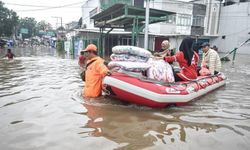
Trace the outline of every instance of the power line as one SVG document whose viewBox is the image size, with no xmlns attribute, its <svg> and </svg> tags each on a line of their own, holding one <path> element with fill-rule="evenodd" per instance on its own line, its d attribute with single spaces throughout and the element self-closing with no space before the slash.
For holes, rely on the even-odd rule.
<svg viewBox="0 0 250 150">
<path fill-rule="evenodd" d="M 33 7 L 46 8 L 57 7 L 55 6 L 41 5 L 32 5 L 24 4 L 10 3 L 4 3 L 7 5 L 11 5 L 25 7 Z M 86 8 L 94 8 L 97 6 L 89 6 L 87 7 L 83 7 Z M 80 8 L 78 7 L 66 7 L 69 8 Z"/>
<path fill-rule="evenodd" d="M 83 2 L 79 2 L 75 3 L 67 4 L 59 6 L 46 7 L 38 9 L 34 9 L 24 10 L 19 10 L 19 12 L 23 12 L 36 11 L 40 11 L 52 9 L 63 8 L 76 5 L 83 4 Z M 36 6 L 38 5 L 34 5 L 32 6 Z M 21 3 L 20 5 L 22 5 Z"/>
<path fill-rule="evenodd" d="M 152 1 L 149 3 L 159 3 L 163 4 L 161 3 L 175 4 L 220 4 L 220 2 L 207 2 L 205 3 L 206 2 L 196 3 L 193 1 L 188 2 L 182 1 L 168 1 L 162 2 L 156 1 Z M 221 4 L 223 4 L 222 2 Z"/>
<path fill-rule="evenodd" d="M 21 6 L 30 7 L 44 7 L 42 8 L 46 7 L 49 8 L 47 7 L 52 7 L 54 6 L 50 6 L 46 5 L 48 6 L 40 5 L 34 5 L 24 4 L 10 3 L 4 3 L 7 5 Z"/>
<path fill-rule="evenodd" d="M 43 8 L 45 9 L 37 10 L 39 9 L 33 10 L 29 10 L 31 9 L 26 10 L 22 10 L 24 9 L 20 10 L 14 10 L 17 12 L 26 12 L 39 11 L 50 10 L 47 8 Z M 61 9 L 63 8 L 68 9 L 79 9 L 82 7 L 80 6 L 78 7 L 66 7 L 54 8 L 51 9 Z M 91 7 L 89 8 L 93 8 L 95 7 Z"/>
<path fill-rule="evenodd" d="M 249 27 L 247 28 L 246 28 L 240 31 L 232 33 L 225 35 L 221 34 L 224 36 L 229 36 L 237 34 L 248 30 L 249 28 L 250 30 L 250 27 Z"/>
</svg>

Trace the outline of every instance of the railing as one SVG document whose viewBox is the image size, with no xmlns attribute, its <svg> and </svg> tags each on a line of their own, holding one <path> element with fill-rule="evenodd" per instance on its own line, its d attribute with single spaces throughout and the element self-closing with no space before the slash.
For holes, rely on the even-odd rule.
<svg viewBox="0 0 250 150">
<path fill-rule="evenodd" d="M 110 7 L 115 4 L 119 3 L 122 4 L 133 5 L 132 2 L 132 0 L 101 0 L 101 9 L 104 10 Z"/>
</svg>

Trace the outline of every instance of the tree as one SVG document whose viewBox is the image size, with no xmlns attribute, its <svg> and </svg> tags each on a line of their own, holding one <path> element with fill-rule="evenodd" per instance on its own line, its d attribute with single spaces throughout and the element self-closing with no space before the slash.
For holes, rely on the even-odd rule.
<svg viewBox="0 0 250 150">
<path fill-rule="evenodd" d="M 9 8 L 4 7 L 4 2 L 3 4 L 0 0 L 0 23 L 1 21 L 0 26 L 0 36 L 5 36 L 9 37 L 9 36 L 13 35 L 13 34 L 18 23 L 18 17 L 16 13 L 16 12 L 13 11 L 8 9 Z"/>
<path fill-rule="evenodd" d="M 33 18 L 27 17 L 23 18 L 22 17 L 19 21 L 18 32 L 20 34 L 22 28 L 24 28 L 28 30 L 28 31 L 27 35 L 26 33 L 22 33 L 23 40 L 25 38 L 29 38 L 35 35 L 36 33 L 36 25 L 37 21 Z"/>
<path fill-rule="evenodd" d="M 51 24 L 43 20 L 39 22 L 38 22 L 36 26 L 38 30 L 46 31 L 51 30 L 52 30 L 52 28 Z"/>
</svg>

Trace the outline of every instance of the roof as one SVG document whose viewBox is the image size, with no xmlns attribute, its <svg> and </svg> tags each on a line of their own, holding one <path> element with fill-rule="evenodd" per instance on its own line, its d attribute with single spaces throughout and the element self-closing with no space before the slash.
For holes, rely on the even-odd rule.
<svg viewBox="0 0 250 150">
<path fill-rule="evenodd" d="M 134 19 L 138 19 L 138 25 L 143 25 L 145 21 L 145 8 L 141 8 L 133 6 L 131 6 L 123 4 L 115 4 L 107 9 L 91 17 L 91 19 L 95 19 L 94 20 L 95 27 L 112 28 L 132 28 L 133 22 L 134 24 Z M 168 16 L 176 13 L 172 12 L 154 9 L 150 9 L 150 23 L 154 23 L 159 22 L 166 21 Z"/>
<path fill-rule="evenodd" d="M 75 31 L 82 32 L 89 32 L 96 33 L 100 33 L 100 30 L 98 29 L 75 29 Z M 131 33 L 131 31 L 124 31 L 118 30 L 120 31 L 114 30 L 113 30 L 108 34 L 121 34 L 126 35 L 126 34 L 130 35 Z M 108 30 L 104 30 L 103 33 L 105 33 L 110 32 Z"/>
</svg>

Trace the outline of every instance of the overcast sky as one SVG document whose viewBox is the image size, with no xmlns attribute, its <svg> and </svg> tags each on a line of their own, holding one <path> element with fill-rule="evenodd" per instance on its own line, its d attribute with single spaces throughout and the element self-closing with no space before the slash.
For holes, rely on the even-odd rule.
<svg viewBox="0 0 250 150">
<path fill-rule="evenodd" d="M 52 17 L 62 17 L 62 20 L 63 24 L 68 23 L 72 21 L 77 21 L 80 19 L 81 15 L 81 7 L 83 3 L 87 1 L 85 0 L 2 0 L 5 4 L 4 6 L 17 12 L 18 16 L 23 17 L 33 17 L 38 21 L 45 20 L 50 23 L 51 23 L 53 27 L 60 26 L 60 19 Z M 62 6 L 62 8 L 51 9 L 47 9 L 50 7 L 59 7 Z M 69 5 L 67 4 L 73 4 L 70 6 L 65 7 L 64 5 Z M 20 6 L 22 5 L 34 5 L 32 6 Z M 189 0 L 180 0 L 183 1 L 191 1 Z M 41 10 L 44 9 L 46 10 Z"/>
<path fill-rule="evenodd" d="M 68 23 L 72 21 L 77 21 L 80 19 L 81 15 L 81 8 L 82 4 L 87 0 L 2 0 L 5 4 L 4 6 L 17 12 L 18 16 L 21 17 L 34 17 L 37 21 L 46 20 L 46 21 L 51 23 L 54 28 L 58 22 L 58 27 L 60 24 L 60 19 L 54 18 L 52 17 L 62 17 L 62 22 L 64 23 Z M 52 9 L 47 9 L 49 7 L 59 7 L 64 5 L 68 5 L 69 4 L 74 4 L 72 5 L 67 7 Z M 18 4 L 25 5 L 34 5 L 38 7 L 25 6 L 21 6 Z M 47 10 L 40 10 L 42 9 L 46 9 Z M 13 5 L 16 4 L 18 5 Z"/>
</svg>

